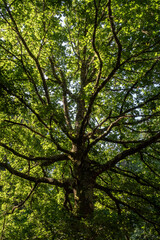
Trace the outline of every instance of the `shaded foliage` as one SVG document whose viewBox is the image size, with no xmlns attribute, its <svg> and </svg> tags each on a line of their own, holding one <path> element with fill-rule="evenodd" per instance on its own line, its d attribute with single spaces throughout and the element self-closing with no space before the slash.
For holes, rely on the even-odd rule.
<svg viewBox="0 0 160 240">
<path fill-rule="evenodd" d="M 158 0 L 139 1 L 99 0 L 69 0 L 63 1 L 29 0 L 2 0 L 0 4 L 1 16 L 0 22 L 2 34 L 0 38 L 1 55 L 0 70 L 0 169 L 1 239 L 96 239 L 159 239 L 160 213 L 159 195 L 160 187 L 160 153 L 159 149 L 160 135 L 159 127 L 160 113 L 160 83 L 159 79 L 160 55 L 159 49 L 160 39 L 159 25 L 160 21 L 160 12 Z"/>
</svg>

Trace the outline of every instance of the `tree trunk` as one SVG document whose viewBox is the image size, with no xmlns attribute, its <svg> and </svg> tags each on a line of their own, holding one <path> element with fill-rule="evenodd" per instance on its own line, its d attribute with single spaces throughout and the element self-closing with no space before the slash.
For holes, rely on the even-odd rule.
<svg viewBox="0 0 160 240">
<path fill-rule="evenodd" d="M 82 154 L 78 150 L 78 155 L 75 161 L 74 168 L 74 175 L 76 183 L 73 191 L 74 193 L 74 197 L 75 203 L 74 210 L 76 215 L 81 218 L 81 217 L 84 218 L 89 217 L 93 214 L 94 208 L 93 190 L 94 184 L 94 178 L 92 173 L 90 170 L 89 166 L 88 157 L 82 157 Z"/>
<path fill-rule="evenodd" d="M 75 208 L 75 212 L 78 217 L 82 218 L 91 217 L 93 213 L 94 209 L 93 194 L 93 183 L 89 181 L 91 181 L 93 180 L 86 177 L 86 179 L 78 183 L 76 188 L 74 190 Z"/>
</svg>

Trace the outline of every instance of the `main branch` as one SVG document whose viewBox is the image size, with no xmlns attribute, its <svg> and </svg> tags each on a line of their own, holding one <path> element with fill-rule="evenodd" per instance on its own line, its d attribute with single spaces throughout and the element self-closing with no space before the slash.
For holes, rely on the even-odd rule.
<svg viewBox="0 0 160 240">
<path fill-rule="evenodd" d="M 105 164 L 101 165 L 101 168 L 100 166 L 98 171 L 97 169 L 97 175 L 98 175 L 112 168 L 113 167 L 119 162 L 129 156 L 133 155 L 138 152 L 139 152 L 143 149 L 149 146 L 153 143 L 155 143 L 159 138 L 160 140 L 160 132 L 158 133 L 154 136 L 149 138 L 149 139 L 142 141 L 142 143 L 137 145 L 136 147 L 133 147 L 124 151 L 121 153 L 120 153 L 114 157 L 114 158 L 110 160 Z"/>
</svg>

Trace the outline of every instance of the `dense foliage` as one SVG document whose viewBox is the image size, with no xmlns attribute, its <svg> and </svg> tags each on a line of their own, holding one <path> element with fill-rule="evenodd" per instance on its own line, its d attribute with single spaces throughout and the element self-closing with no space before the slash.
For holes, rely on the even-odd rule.
<svg viewBox="0 0 160 240">
<path fill-rule="evenodd" d="M 148 0 L 144 1 L 134 0 L 66 0 L 62 1 L 50 0 L 0 0 L 1 19 L 0 54 L 0 149 L 0 219 L 1 239 L 5 240 L 36 239 L 46 240 L 61 239 L 98 239 L 151 239 L 159 239 L 160 235 L 160 127 L 160 60 L 160 9 L 158 0 Z"/>
</svg>

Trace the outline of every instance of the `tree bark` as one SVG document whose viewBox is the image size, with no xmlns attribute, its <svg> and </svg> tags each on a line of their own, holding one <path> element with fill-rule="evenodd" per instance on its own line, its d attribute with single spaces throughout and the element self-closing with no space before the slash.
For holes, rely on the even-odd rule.
<svg viewBox="0 0 160 240">
<path fill-rule="evenodd" d="M 74 210 L 75 215 L 80 218 L 84 218 L 92 216 L 94 209 L 94 202 L 93 191 L 95 179 L 94 181 L 94 175 L 93 175 L 89 165 L 89 160 L 87 156 L 83 156 L 84 151 L 77 150 L 76 159 L 75 157 L 74 166 L 74 172 L 73 170 L 75 181 L 75 185 L 73 191 L 74 195 L 74 199 L 75 203 Z"/>
<path fill-rule="evenodd" d="M 80 218 L 84 218 L 91 217 L 93 213 L 94 209 L 93 194 L 93 183 L 91 178 L 89 177 L 88 179 L 87 174 L 82 181 L 78 184 L 77 185 L 76 189 L 74 189 L 75 208 L 75 214 Z"/>
</svg>

